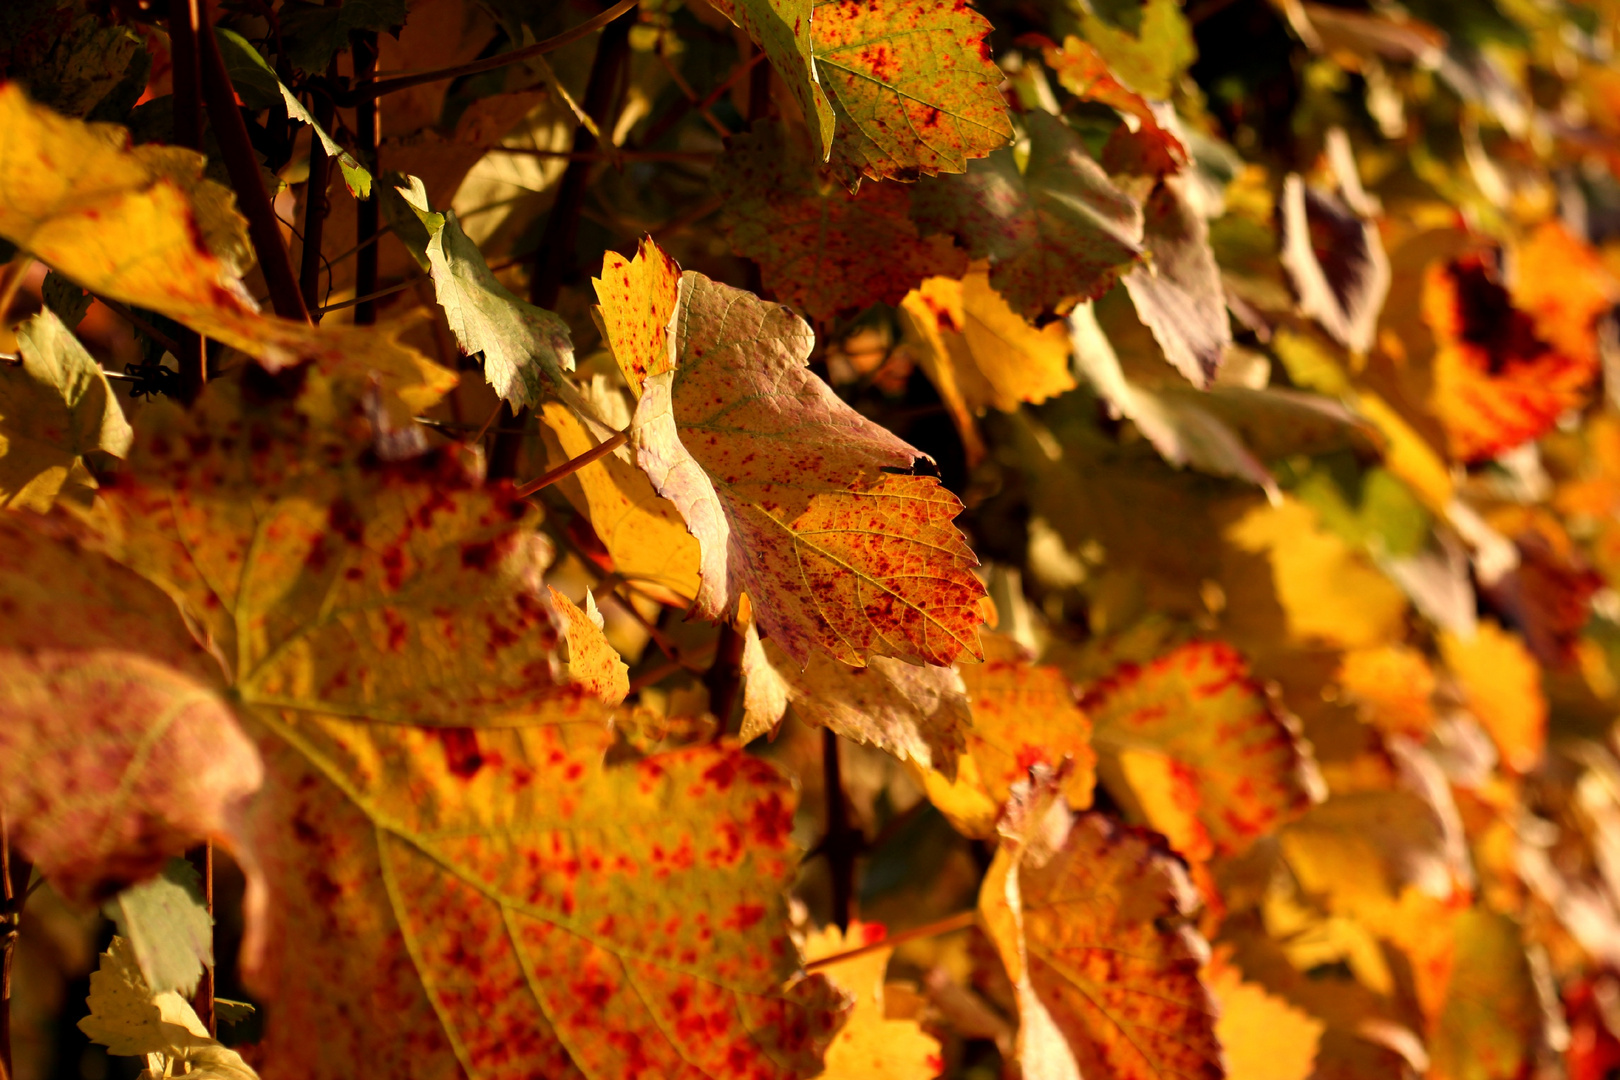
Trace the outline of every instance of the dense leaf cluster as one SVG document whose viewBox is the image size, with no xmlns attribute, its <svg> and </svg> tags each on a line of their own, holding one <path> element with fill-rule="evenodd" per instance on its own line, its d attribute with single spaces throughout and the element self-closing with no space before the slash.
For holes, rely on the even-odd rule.
<svg viewBox="0 0 1620 1080">
<path fill-rule="evenodd" d="M 0 16 L 0 868 L 5 960 L 0 1077 L 43 1075 L 53 986 L 89 974 L 65 1021 L 154 1076 L 871 1078 L 1599 1080 L 1620 1067 L 1620 373 L 1620 9 L 1610 0 L 1346 3 L 1222 0 L 629 0 L 607 7 L 514 0 L 18 0 Z"/>
</svg>

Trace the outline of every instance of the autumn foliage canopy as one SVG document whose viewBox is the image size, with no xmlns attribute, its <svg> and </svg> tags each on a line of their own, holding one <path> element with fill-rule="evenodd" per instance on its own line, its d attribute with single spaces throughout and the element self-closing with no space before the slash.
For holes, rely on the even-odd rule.
<svg viewBox="0 0 1620 1080">
<path fill-rule="evenodd" d="M 80 1076 L 78 1059 L 148 1077 L 975 1080 L 1602 1080 L 1620 1071 L 1620 17 L 1616 0 L 621 0 L 7 0 L 0 15 L 0 1077 Z"/>
</svg>

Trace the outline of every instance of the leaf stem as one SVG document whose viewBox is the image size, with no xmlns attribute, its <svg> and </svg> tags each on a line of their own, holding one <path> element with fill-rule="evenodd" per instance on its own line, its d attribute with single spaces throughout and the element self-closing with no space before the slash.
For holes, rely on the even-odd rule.
<svg viewBox="0 0 1620 1080">
<path fill-rule="evenodd" d="M 260 177 L 258 164 L 227 71 L 208 22 L 207 13 L 199 8 L 197 31 L 205 104 L 240 206 L 249 223 L 250 236 L 269 290 L 273 309 L 279 316 L 309 323 L 310 319 L 269 198 Z"/>
<path fill-rule="evenodd" d="M 346 300 L 324 305 L 315 309 L 317 316 L 322 316 L 327 313 L 360 305 L 402 291 L 415 285 L 423 279 L 418 275 L 397 284 Z"/>
<path fill-rule="evenodd" d="M 93 298 L 179 359 L 181 355 L 181 346 L 174 340 L 120 302 L 92 293 Z"/>
<path fill-rule="evenodd" d="M 628 432 L 619 432 L 590 450 L 566 461 L 535 479 L 516 488 L 517 497 L 526 497 L 572 474 L 612 452 L 628 441 Z"/>
<path fill-rule="evenodd" d="M 909 941 L 944 935 L 974 926 L 977 921 L 977 911 L 966 910 L 936 921 L 898 933 L 856 948 L 810 961 L 805 964 L 806 971 L 812 972 L 886 948 L 892 948 Z"/>
<path fill-rule="evenodd" d="M 197 1014 L 211 1036 L 217 1035 L 217 1022 L 215 1004 L 214 966 L 210 964 L 204 966 L 192 1003 Z M 207 841 L 203 845 L 188 852 L 187 858 L 197 870 L 201 878 L 206 906 L 212 924 L 214 913 L 214 849 L 211 841 Z"/>
<path fill-rule="evenodd" d="M 731 718 L 737 702 L 741 685 L 741 665 L 745 638 L 729 620 L 722 623 L 716 645 L 715 659 L 703 677 L 703 683 L 708 691 L 710 711 L 716 718 L 715 742 L 731 732 Z"/>
<path fill-rule="evenodd" d="M 378 78 L 374 72 L 369 78 L 361 76 L 351 96 L 354 101 L 373 100 L 380 96 L 427 83 L 491 71 L 550 52 L 572 43 L 607 25 L 636 6 L 639 0 L 620 0 L 617 4 L 589 20 L 563 33 L 520 49 L 453 67 L 413 72 L 398 72 L 387 78 Z"/>
</svg>

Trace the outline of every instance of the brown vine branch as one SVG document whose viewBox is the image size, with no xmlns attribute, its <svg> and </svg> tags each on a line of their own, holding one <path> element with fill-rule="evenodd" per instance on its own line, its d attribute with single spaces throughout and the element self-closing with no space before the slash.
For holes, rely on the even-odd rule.
<svg viewBox="0 0 1620 1080">
<path fill-rule="evenodd" d="M 863 836 L 850 819 L 848 801 L 842 783 L 838 736 L 833 731 L 823 727 L 822 751 L 826 819 L 825 830 L 822 837 L 810 854 L 827 858 L 831 882 L 832 919 L 843 930 L 847 930 L 853 913 L 855 862 L 866 846 Z"/>
<path fill-rule="evenodd" d="M 198 42 L 206 108 L 238 200 L 238 204 L 248 220 L 250 236 L 268 288 L 273 309 L 280 317 L 310 322 L 269 197 L 260 178 L 259 169 L 229 76 L 207 20 L 206 12 L 199 9 Z"/>
<path fill-rule="evenodd" d="M 639 0 L 621 0 L 617 4 L 589 20 L 563 33 L 514 51 L 452 67 L 414 72 L 400 72 L 383 79 L 374 74 L 368 79 L 361 76 L 354 91 L 344 103 L 372 100 L 384 95 L 427 83 L 491 71 L 553 51 L 580 39 L 613 21 L 636 6 Z"/>
<path fill-rule="evenodd" d="M 526 497 L 572 474 L 612 452 L 628 441 L 628 432 L 618 432 L 610 438 L 588 451 L 566 461 L 535 479 L 517 488 L 515 494 L 519 497 Z"/>
<path fill-rule="evenodd" d="M 162 347 L 178 358 L 182 355 L 180 344 L 146 320 L 121 303 L 93 293 L 93 298 Z"/>
<path fill-rule="evenodd" d="M 722 623 L 716 645 L 715 659 L 703 677 L 703 683 L 708 692 L 710 710 L 717 722 L 714 738 L 716 742 L 730 732 L 730 722 L 741 688 L 741 665 L 745 640 L 743 634 L 728 621 Z"/>
<path fill-rule="evenodd" d="M 211 1036 L 217 1034 L 217 1022 L 215 1004 L 214 966 L 210 964 L 204 966 L 192 1003 L 195 1011 Z M 202 882 L 206 906 L 211 923 L 214 915 L 214 850 L 211 840 L 187 853 L 187 858 L 197 870 Z"/>
<path fill-rule="evenodd" d="M 379 246 L 369 240 L 380 235 L 380 195 L 374 192 L 373 197 L 357 204 L 357 258 L 355 293 L 360 299 L 355 305 L 353 320 L 356 325 L 374 325 L 376 317 L 375 298 L 369 298 L 379 290 Z M 356 131 L 357 147 L 374 177 L 381 177 L 380 146 L 380 105 L 374 95 L 356 106 Z M 372 31 L 354 35 L 352 47 L 353 63 L 357 76 L 374 75 L 378 56 L 377 33 Z"/>
<path fill-rule="evenodd" d="M 977 911 L 967 910 L 930 923 L 901 932 L 853 949 L 816 959 L 805 964 L 806 971 L 812 972 L 883 949 L 892 948 L 909 941 L 944 935 L 974 926 L 977 921 Z"/>
<path fill-rule="evenodd" d="M 309 175 L 306 187 L 299 286 L 305 305 L 317 322 L 329 308 L 319 306 L 319 282 L 322 260 L 324 224 L 330 209 L 330 160 L 322 140 L 312 135 L 310 139 Z M 314 114 L 316 121 L 324 129 L 330 128 L 334 110 L 329 101 L 323 97 L 317 101 Z"/>
</svg>

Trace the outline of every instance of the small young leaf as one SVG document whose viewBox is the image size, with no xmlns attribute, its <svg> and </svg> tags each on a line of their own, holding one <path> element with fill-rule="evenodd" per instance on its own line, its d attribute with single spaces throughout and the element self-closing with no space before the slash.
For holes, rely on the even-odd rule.
<svg viewBox="0 0 1620 1080">
<path fill-rule="evenodd" d="M 568 644 L 568 676 L 570 681 L 585 688 L 609 705 L 621 704 L 628 692 L 628 673 L 626 665 L 603 635 L 603 620 L 592 595 L 587 590 L 586 605 L 583 609 L 553 587 L 548 586 L 553 608 L 559 616 L 558 625 Z"/>
<path fill-rule="evenodd" d="M 213 919 L 208 913 L 198 872 L 186 859 L 171 858 L 159 876 L 126 888 L 106 905 L 106 911 L 133 952 L 144 981 L 154 994 L 173 990 L 190 997 L 205 967 L 213 967 Z"/>
<path fill-rule="evenodd" d="M 985 39 L 992 26 L 962 0 L 920 0 L 905 4 L 852 0 L 819 0 L 811 19 L 816 69 L 839 122 L 832 166 L 851 185 L 861 178 L 914 180 L 920 176 L 962 172 L 970 161 L 1008 144 L 1014 135 L 999 88 L 1002 75 L 991 59 Z"/>
<path fill-rule="evenodd" d="M 1079 136 L 1058 117 L 1034 111 L 1025 117 L 1031 139 L 1027 164 L 1021 170 L 1013 150 L 999 150 L 968 168 L 965 177 L 942 177 L 918 185 L 912 210 L 924 233 L 944 232 L 954 235 L 973 257 L 990 259 L 990 284 L 1023 316 L 1031 319 L 1103 293 L 1140 256 L 1143 233 L 1142 208 L 1114 186 L 1089 154 Z"/>
<path fill-rule="evenodd" d="M 867 183 L 852 192 L 828 178 L 782 124 L 758 124 L 748 133 L 734 138 L 710 180 L 724 204 L 722 228 L 735 251 L 760 262 L 764 287 L 816 320 L 857 312 L 874 303 L 894 304 L 920 281 L 932 275 L 960 276 L 967 268 L 967 255 L 944 237 L 921 238 L 909 215 L 910 191 L 895 183 Z"/>
<path fill-rule="evenodd" d="M 482 353 L 486 377 L 495 391 L 515 409 L 537 404 L 548 385 L 554 393 L 565 393 L 565 372 L 575 365 L 569 327 L 556 313 L 523 302 L 497 280 L 476 245 L 466 236 L 453 210 L 432 212 L 421 180 L 411 176 L 409 186 L 397 189 L 428 231 L 426 250 L 414 253 L 429 264 L 437 298 L 463 351 L 469 355 Z"/>
<path fill-rule="evenodd" d="M 65 490 L 78 493 L 95 485 L 82 464 L 84 454 L 99 450 L 121 458 L 130 446 L 131 430 L 101 368 L 52 311 L 45 310 L 27 320 L 16 331 L 22 364 L 0 363 L 0 506 L 45 512 Z"/>
</svg>

